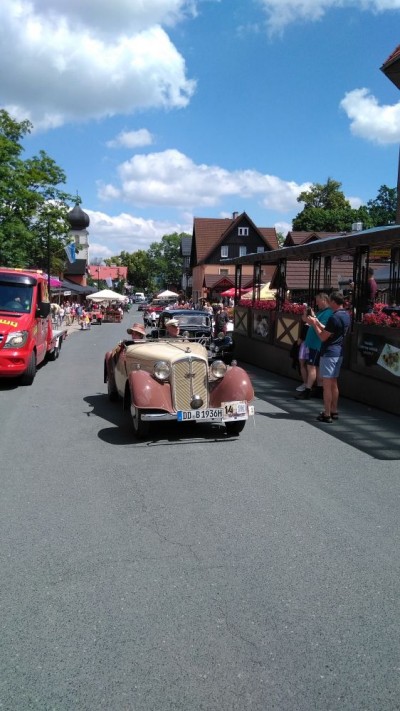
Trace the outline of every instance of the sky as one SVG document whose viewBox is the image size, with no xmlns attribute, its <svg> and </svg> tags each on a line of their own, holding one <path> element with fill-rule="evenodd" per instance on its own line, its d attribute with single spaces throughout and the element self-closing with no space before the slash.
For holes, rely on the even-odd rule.
<svg viewBox="0 0 400 711">
<path fill-rule="evenodd" d="M 193 217 L 230 217 L 233 212 L 246 212 L 258 227 L 274 227 L 285 235 L 302 207 L 296 197 L 313 184 L 335 179 L 354 208 L 376 197 L 380 186 L 396 187 L 400 138 L 400 93 L 379 69 L 400 42 L 400 0 L 112 0 L 0 0 L 0 105 L 19 121 L 30 119 L 34 129 L 24 141 L 25 158 L 45 150 L 67 174 L 65 190 L 82 198 L 82 207 L 89 216 L 90 261 L 148 248 L 150 244 L 173 232 L 192 232 Z"/>
</svg>

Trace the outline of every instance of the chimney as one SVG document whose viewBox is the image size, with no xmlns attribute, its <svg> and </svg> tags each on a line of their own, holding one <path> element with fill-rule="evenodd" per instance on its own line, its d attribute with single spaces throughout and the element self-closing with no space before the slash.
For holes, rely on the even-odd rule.
<svg viewBox="0 0 400 711">
<path fill-rule="evenodd" d="M 237 212 L 233 212 L 232 215 L 232 219 L 235 220 L 237 219 L 239 213 Z"/>
</svg>

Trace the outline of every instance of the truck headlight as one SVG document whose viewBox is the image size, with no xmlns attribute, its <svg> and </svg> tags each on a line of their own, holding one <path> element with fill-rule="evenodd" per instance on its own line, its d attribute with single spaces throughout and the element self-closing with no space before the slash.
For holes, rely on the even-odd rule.
<svg viewBox="0 0 400 711">
<path fill-rule="evenodd" d="M 8 334 L 4 346 L 4 348 L 16 349 L 24 347 L 28 339 L 29 333 L 28 331 L 21 331 L 17 332 L 13 332 Z"/>
<path fill-rule="evenodd" d="M 169 364 L 165 361 L 159 361 L 154 364 L 153 371 L 154 375 L 158 380 L 163 381 L 167 380 L 170 375 L 170 368 Z"/>
<path fill-rule="evenodd" d="M 227 366 L 224 362 L 220 360 L 217 360 L 212 363 L 210 367 L 212 375 L 216 378 L 223 378 L 227 370 Z"/>
</svg>

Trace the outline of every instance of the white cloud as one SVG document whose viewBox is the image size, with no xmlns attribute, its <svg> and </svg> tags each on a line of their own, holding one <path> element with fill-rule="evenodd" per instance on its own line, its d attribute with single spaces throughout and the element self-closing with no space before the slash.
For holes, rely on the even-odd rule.
<svg viewBox="0 0 400 711">
<path fill-rule="evenodd" d="M 187 0 L 148 0 L 134 3 L 129 0 L 115 0 L 111 4 L 101 0 L 61 0 L 55 4 L 53 0 L 2 0 L 0 7 L 0 31 L 1 99 L 3 107 L 18 119 L 29 118 L 36 129 L 60 126 L 67 122 L 100 118 L 151 108 L 181 108 L 187 105 L 195 89 L 195 83 L 187 78 L 184 60 L 159 23 L 171 23 L 181 18 L 184 12 L 193 9 L 193 3 Z"/>
<path fill-rule="evenodd" d="M 107 144 L 108 147 L 115 148 L 121 147 L 130 149 L 150 145 L 153 143 L 153 138 L 150 132 L 146 129 L 140 129 L 136 131 L 123 131 L 118 134 L 115 139 L 110 140 Z"/>
<path fill-rule="evenodd" d="M 159 241 L 166 234 L 186 232 L 192 233 L 192 216 L 187 214 L 187 223 L 171 222 L 159 220 L 148 220 L 125 213 L 113 217 L 98 211 L 85 210 L 90 217 L 89 240 L 90 260 L 97 258 L 106 258 L 118 255 L 121 251 L 134 252 L 138 250 L 147 250 L 152 242 Z"/>
<path fill-rule="evenodd" d="M 392 106 L 388 105 L 379 106 L 377 99 L 369 93 L 368 89 L 364 88 L 349 91 L 339 105 L 343 108 L 351 122 L 351 132 L 355 135 L 380 144 L 391 144 L 400 142 L 400 102 Z"/>
<path fill-rule="evenodd" d="M 281 33 L 287 25 L 296 21 L 309 21 L 314 22 L 320 20 L 328 10 L 335 8 L 347 8 L 354 7 L 358 9 L 377 13 L 389 10 L 396 10 L 400 9 L 400 0 L 257 0 L 258 3 L 262 5 L 267 15 L 267 24 L 270 34 Z"/>
<path fill-rule="evenodd" d="M 300 192 L 309 188 L 309 183 L 297 184 L 292 181 L 285 181 L 277 177 L 260 173 L 254 170 L 230 171 L 220 167 L 194 163 L 191 159 L 177 150 L 171 149 L 163 152 L 144 155 L 136 155 L 120 165 L 118 170 L 120 181 L 118 186 L 110 184 L 99 186 L 99 195 L 104 200 L 118 199 L 138 206 L 161 205 L 183 209 L 187 208 L 214 207 L 225 198 L 231 196 L 246 199 L 257 198 L 264 207 L 284 212 L 291 210 L 297 206 L 297 197 Z"/>
<path fill-rule="evenodd" d="M 285 221 L 280 221 L 282 222 L 276 222 L 274 225 L 275 228 L 277 233 L 281 233 L 285 237 L 286 237 L 288 232 L 292 230 L 292 223 L 289 223 Z"/>
</svg>

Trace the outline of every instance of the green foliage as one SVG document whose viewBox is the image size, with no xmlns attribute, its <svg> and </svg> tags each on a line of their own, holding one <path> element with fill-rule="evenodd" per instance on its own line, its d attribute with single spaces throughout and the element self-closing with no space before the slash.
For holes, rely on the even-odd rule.
<svg viewBox="0 0 400 711">
<path fill-rule="evenodd" d="M 376 199 L 357 209 L 353 209 L 340 190 L 341 183 L 328 178 L 326 185 L 314 184 L 309 191 L 305 191 L 299 195 L 298 202 L 304 202 L 304 209 L 293 219 L 293 230 L 298 231 L 333 232 L 351 232 L 353 223 L 362 222 L 363 228 L 367 229 L 395 222 L 397 193 L 397 189 L 390 189 L 385 186 L 381 186 Z"/>
<path fill-rule="evenodd" d="M 374 200 L 369 200 L 367 203 L 369 213 L 373 226 L 383 226 L 397 223 L 396 222 L 397 194 L 397 188 L 390 188 L 383 184 L 379 189 L 377 196 Z"/>
<path fill-rule="evenodd" d="M 105 260 L 108 265 L 119 265 L 128 267 L 128 282 L 138 290 L 150 292 L 156 292 L 166 288 L 176 290 L 179 286 L 182 274 L 182 258 L 180 254 L 180 244 L 183 237 L 190 236 L 185 233 L 174 233 L 169 235 L 164 235 L 160 242 L 153 242 L 147 251 L 139 250 L 133 253 L 121 252 L 119 256 Z"/>
<path fill-rule="evenodd" d="M 304 203 L 304 210 L 312 208 L 330 210 L 340 210 L 350 208 L 350 204 L 346 199 L 344 195 L 340 190 L 342 184 L 328 177 L 326 184 L 322 185 L 317 183 L 311 186 L 310 190 L 302 192 L 298 197 L 296 201 Z"/>
<path fill-rule="evenodd" d="M 69 225 L 66 219 L 68 208 L 67 202 L 74 202 L 74 197 L 60 190 L 59 186 L 66 181 L 65 172 L 42 150 L 38 155 L 26 160 L 22 159 L 24 137 L 32 131 L 32 124 L 28 121 L 17 122 L 4 110 L 0 110 L 0 265 L 15 267 L 32 267 L 47 268 L 47 247 L 50 246 L 52 272 L 58 273 L 65 263 L 64 247 L 69 229 Z"/>
</svg>

